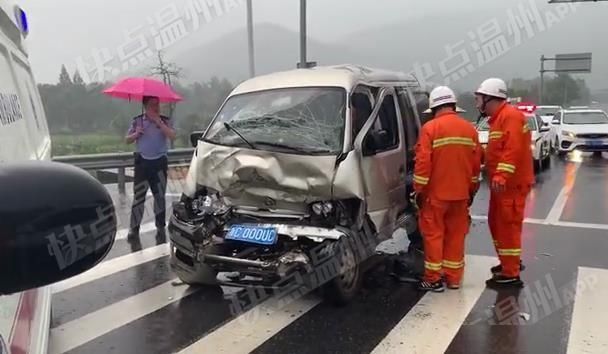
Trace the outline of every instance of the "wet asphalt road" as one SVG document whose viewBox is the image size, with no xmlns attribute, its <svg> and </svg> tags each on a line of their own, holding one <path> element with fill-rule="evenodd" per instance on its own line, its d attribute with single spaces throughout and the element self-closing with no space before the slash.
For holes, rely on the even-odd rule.
<svg viewBox="0 0 608 354">
<path fill-rule="evenodd" d="M 522 276 L 527 285 L 525 289 L 497 291 L 481 287 L 475 296 L 465 286 L 461 291 L 464 300 L 473 302 L 459 321 L 454 313 L 423 303 L 426 296 L 412 289 L 410 285 L 395 283 L 380 267 L 371 271 L 360 294 L 349 306 L 337 308 L 319 301 L 313 293 L 311 306 L 302 306 L 288 316 L 270 312 L 260 313 L 272 319 L 271 323 L 234 320 L 230 298 L 237 290 L 228 288 L 194 289 L 184 295 L 155 293 L 175 279 L 168 265 L 168 256 L 162 252 L 163 240 L 156 240 L 154 230 L 141 234 L 141 247 L 119 238 L 106 261 L 109 265 L 107 273 L 52 295 L 51 352 L 90 353 L 173 353 L 189 347 L 195 352 L 214 353 L 369 353 L 389 339 L 397 325 L 405 319 L 422 343 L 446 342 L 442 351 L 452 353 L 567 353 L 571 332 L 581 330 L 573 327 L 573 309 L 578 293 L 568 292 L 576 284 L 579 267 L 608 269 L 608 154 L 601 158 L 571 156 L 572 161 L 554 158 L 550 170 L 541 173 L 528 201 L 523 239 L 525 271 Z M 488 191 L 483 185 L 472 208 L 474 220 L 467 242 L 467 254 L 472 257 L 495 255 L 483 215 L 487 215 Z M 507 316 L 495 309 L 514 305 L 522 314 L 517 325 L 497 324 Z M 426 352 L 407 341 L 397 341 L 399 353 Z M 121 213 L 128 215 L 129 199 L 116 198 Z M 412 316 L 408 314 L 422 305 L 424 316 Z M 590 352 L 608 352 L 597 348 L 592 340 L 589 345 Z M 470 272 L 487 272 L 486 268 L 471 268 Z M 175 286 L 175 291 L 183 291 L 185 286 Z M 142 252 L 156 255 L 145 259 Z"/>
</svg>

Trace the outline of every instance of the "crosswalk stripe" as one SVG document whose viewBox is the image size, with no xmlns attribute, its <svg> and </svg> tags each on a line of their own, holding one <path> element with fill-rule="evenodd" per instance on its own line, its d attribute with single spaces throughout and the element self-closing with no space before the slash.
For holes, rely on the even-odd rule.
<svg viewBox="0 0 608 354">
<path fill-rule="evenodd" d="M 170 252 L 168 244 L 162 244 L 157 246 L 151 247 L 138 252 L 132 253 L 105 261 L 86 272 L 58 283 L 52 285 L 52 293 L 55 294 L 75 287 L 86 283 L 94 281 L 113 274 L 129 268 L 155 260 L 165 256 L 168 256 Z"/>
<path fill-rule="evenodd" d="M 606 300 L 606 293 L 608 293 L 608 270 L 593 268 L 579 267 L 578 272 L 576 291 L 574 306 L 571 322 L 567 353 L 604 353 L 608 352 L 608 336 L 606 336 L 606 328 L 608 328 L 608 317 L 605 315 L 608 311 L 608 303 Z"/>
<path fill-rule="evenodd" d="M 190 346 L 182 350 L 178 354 L 195 354 L 208 352 L 238 354 L 248 354 L 313 308 L 321 302 L 320 298 L 313 296 L 307 296 L 287 304 L 283 308 L 274 298 L 259 305 L 215 330 Z"/>
<path fill-rule="evenodd" d="M 138 319 L 181 299 L 196 291 L 194 287 L 172 285 L 177 280 L 173 280 L 106 307 L 64 324 L 51 330 L 49 354 L 64 353 Z"/>
<path fill-rule="evenodd" d="M 155 222 L 150 222 L 144 224 L 140 226 L 140 234 L 143 233 L 152 231 L 156 230 Z M 118 230 L 116 234 L 116 240 L 119 240 L 126 239 L 128 234 L 129 230 L 128 228 L 123 228 L 125 229 Z"/>
<path fill-rule="evenodd" d="M 492 257 L 480 256 L 466 256 L 465 274 L 461 290 L 449 290 L 445 293 L 429 293 L 424 296 L 374 349 L 373 354 L 393 353 L 397 354 L 406 353 L 442 353 L 446 350 L 485 288 L 485 280 L 490 276 L 489 268 L 495 264 L 496 259 Z"/>
</svg>

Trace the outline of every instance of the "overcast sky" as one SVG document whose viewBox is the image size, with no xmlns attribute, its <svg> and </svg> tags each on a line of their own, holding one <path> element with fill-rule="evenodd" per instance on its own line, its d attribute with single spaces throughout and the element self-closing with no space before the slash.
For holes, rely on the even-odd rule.
<svg viewBox="0 0 608 354">
<path fill-rule="evenodd" d="M 246 12 L 245 0 L 234 0 L 236 7 L 226 11 L 226 0 L 198 0 L 202 3 L 208 3 L 214 16 L 208 21 L 201 15 L 199 30 L 192 30 L 194 24 L 184 15 L 188 6 L 192 4 L 193 0 L 22 0 L 18 0 L 29 16 L 30 28 L 28 46 L 37 82 L 56 82 L 61 64 L 65 64 L 72 73 L 76 67 L 76 60 L 79 56 L 86 60 L 90 58 L 92 50 L 106 48 L 115 56 L 120 45 L 126 42 L 124 32 L 136 29 L 140 25 L 144 31 L 151 28 L 147 18 L 152 18 L 168 4 L 174 4 L 184 19 L 186 28 L 191 33 L 168 50 L 169 55 L 198 45 L 245 26 Z M 449 13 L 467 19 L 462 15 L 475 16 L 474 12 L 463 8 L 463 1 L 439 0 L 308 0 L 308 19 L 309 35 L 317 39 L 329 41 L 351 32 L 388 23 L 392 23 L 430 14 Z M 299 29 L 299 0 L 254 0 L 254 18 L 256 23 L 265 22 L 278 24 L 294 30 Z M 466 0 L 468 6 L 501 7 L 506 6 L 504 0 Z M 219 1 L 224 14 L 217 16 L 213 3 Z M 221 53 L 209 53 L 209 55 L 221 55 Z"/>
</svg>

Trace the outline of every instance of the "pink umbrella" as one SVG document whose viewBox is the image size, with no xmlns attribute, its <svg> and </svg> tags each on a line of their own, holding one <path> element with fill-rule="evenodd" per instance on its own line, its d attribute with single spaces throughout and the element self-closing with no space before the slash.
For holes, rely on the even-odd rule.
<svg viewBox="0 0 608 354">
<path fill-rule="evenodd" d="M 142 100 L 144 96 L 151 96 L 158 97 L 161 102 L 177 102 L 182 100 L 182 97 L 173 91 L 171 87 L 158 80 L 150 78 L 140 78 L 134 77 L 132 78 L 127 78 L 120 81 L 113 86 L 103 91 L 104 94 L 118 98 L 131 100 L 132 99 L 140 101 Z"/>
</svg>

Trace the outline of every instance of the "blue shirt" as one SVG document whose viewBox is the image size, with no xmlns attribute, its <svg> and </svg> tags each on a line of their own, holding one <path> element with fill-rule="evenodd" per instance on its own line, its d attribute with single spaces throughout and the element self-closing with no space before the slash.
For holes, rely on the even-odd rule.
<svg viewBox="0 0 608 354">
<path fill-rule="evenodd" d="M 160 158 L 167 155 L 169 144 L 169 140 L 158 126 L 150 120 L 145 115 L 141 115 L 134 118 L 127 135 L 131 135 L 135 132 L 137 127 L 143 127 L 143 133 L 136 141 L 136 150 L 145 160 L 152 160 Z M 168 126 L 173 129 L 173 124 L 171 120 L 165 116 L 161 116 L 162 121 Z"/>
</svg>

